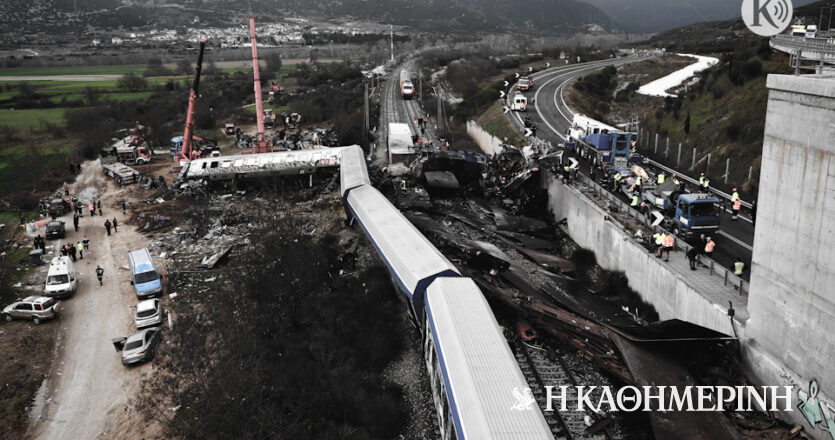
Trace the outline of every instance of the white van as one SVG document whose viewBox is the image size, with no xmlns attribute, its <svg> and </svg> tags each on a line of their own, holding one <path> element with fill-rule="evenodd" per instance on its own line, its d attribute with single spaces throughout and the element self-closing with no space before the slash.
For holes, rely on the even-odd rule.
<svg viewBox="0 0 835 440">
<path fill-rule="evenodd" d="M 517 93 L 511 97 L 511 110 L 516 111 L 526 111 L 527 103 L 527 98 L 519 92 L 517 90 Z"/>
<path fill-rule="evenodd" d="M 75 293 L 77 284 L 73 261 L 67 256 L 59 256 L 53 258 L 49 267 L 45 287 L 44 296 L 60 298 L 72 296 Z"/>
<path fill-rule="evenodd" d="M 160 275 L 157 271 L 152 258 L 148 250 L 145 248 L 129 252 L 129 260 L 131 279 L 131 283 L 134 287 L 137 297 L 141 299 L 152 296 L 158 296 L 162 294 L 162 288 Z"/>
</svg>

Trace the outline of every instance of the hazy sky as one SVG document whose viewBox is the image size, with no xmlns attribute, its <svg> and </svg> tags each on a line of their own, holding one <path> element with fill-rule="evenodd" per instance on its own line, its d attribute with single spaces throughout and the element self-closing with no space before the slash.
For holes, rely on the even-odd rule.
<svg viewBox="0 0 835 440">
<path fill-rule="evenodd" d="M 635 32 L 657 32 L 697 22 L 723 20 L 740 17 L 741 0 L 580 0 L 594 5 L 611 17 L 623 28 Z M 817 0 L 792 0 L 792 4 L 797 7 L 813 3 Z"/>
</svg>

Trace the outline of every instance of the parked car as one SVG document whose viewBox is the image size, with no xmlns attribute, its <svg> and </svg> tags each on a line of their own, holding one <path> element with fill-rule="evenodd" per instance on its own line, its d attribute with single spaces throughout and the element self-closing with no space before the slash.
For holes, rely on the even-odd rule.
<svg viewBox="0 0 835 440">
<path fill-rule="evenodd" d="M 156 350 L 161 341 L 162 336 L 161 329 L 156 327 L 140 331 L 126 338 L 119 338 L 112 341 L 117 349 L 121 350 L 121 361 L 125 366 L 153 359 Z"/>
<path fill-rule="evenodd" d="M 50 215 L 58 216 L 62 216 L 66 213 L 71 211 L 71 204 L 65 199 L 61 198 L 52 199 L 49 203 L 48 210 Z"/>
<path fill-rule="evenodd" d="M 43 320 L 52 318 L 58 314 L 60 302 L 56 301 L 55 299 L 43 296 L 31 296 L 20 300 L 19 300 L 4 308 L 2 313 L 5 320 L 10 321 L 15 318 L 32 320 L 34 324 L 38 324 Z"/>
<path fill-rule="evenodd" d="M 65 238 L 65 222 L 58 220 L 47 222 L 46 227 L 46 239 L 56 239 Z"/>
<path fill-rule="evenodd" d="M 135 309 L 135 316 L 134 321 L 137 329 L 155 325 L 161 324 L 163 319 L 163 312 L 160 301 L 159 299 L 148 299 L 150 300 L 145 300 L 138 303 Z"/>
</svg>

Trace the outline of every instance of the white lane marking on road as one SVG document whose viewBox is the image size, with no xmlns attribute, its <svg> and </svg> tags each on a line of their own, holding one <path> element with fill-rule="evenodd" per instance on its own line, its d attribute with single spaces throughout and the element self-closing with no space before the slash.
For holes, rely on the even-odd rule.
<svg viewBox="0 0 835 440">
<path fill-rule="evenodd" d="M 748 250 L 748 251 L 752 251 L 753 250 L 752 246 L 750 246 L 736 238 L 720 230 L 718 233 L 734 242 L 740 246 Z"/>
</svg>

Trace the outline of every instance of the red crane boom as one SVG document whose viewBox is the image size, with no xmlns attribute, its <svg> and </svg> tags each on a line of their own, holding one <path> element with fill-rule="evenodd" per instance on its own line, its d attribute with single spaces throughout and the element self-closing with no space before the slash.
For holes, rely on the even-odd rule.
<svg viewBox="0 0 835 440">
<path fill-rule="evenodd" d="M 199 84 L 202 66 L 202 63 L 206 39 L 201 37 L 198 59 L 196 67 L 194 79 L 191 91 L 189 97 L 189 103 L 186 122 L 184 131 L 183 144 L 181 149 L 177 157 L 179 161 L 187 161 L 199 157 L 199 152 L 192 149 L 192 138 L 193 128 L 196 111 L 196 103 L 198 95 Z"/>
<path fill-rule="evenodd" d="M 257 132 L 254 149 L 254 153 L 265 153 L 271 150 L 264 136 L 265 132 L 263 114 L 263 109 L 260 78 L 259 67 L 259 62 L 257 52 L 255 26 L 254 17 L 250 17 L 251 42 L 253 63 L 254 83 L 254 89 L 256 104 L 257 126 Z"/>
</svg>

